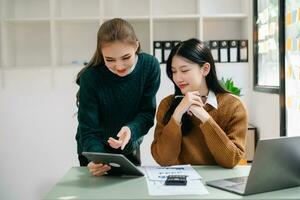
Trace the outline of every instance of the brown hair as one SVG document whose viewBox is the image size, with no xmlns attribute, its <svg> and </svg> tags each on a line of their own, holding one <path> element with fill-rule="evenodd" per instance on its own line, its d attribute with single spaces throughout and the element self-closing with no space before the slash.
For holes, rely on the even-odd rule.
<svg viewBox="0 0 300 200">
<path fill-rule="evenodd" d="M 104 60 L 101 49 L 101 46 L 105 44 L 110 43 L 117 41 L 125 42 L 129 44 L 136 45 L 138 41 L 134 30 L 131 24 L 125 20 L 124 20 L 120 18 L 114 18 L 103 23 L 99 29 L 97 35 L 97 45 L 96 50 L 93 56 L 87 65 L 77 74 L 76 81 L 77 84 L 80 85 L 80 75 L 90 67 L 96 66 L 100 64 L 104 64 Z M 79 89 L 76 95 L 77 101 L 76 100 L 77 107 L 79 104 Z M 138 54 L 140 51 L 140 46 L 139 44 L 137 51 Z"/>
</svg>

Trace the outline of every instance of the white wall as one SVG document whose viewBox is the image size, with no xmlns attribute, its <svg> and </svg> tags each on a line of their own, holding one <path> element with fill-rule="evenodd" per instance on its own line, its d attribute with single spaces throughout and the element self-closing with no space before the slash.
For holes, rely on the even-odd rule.
<svg viewBox="0 0 300 200">
<path fill-rule="evenodd" d="M 250 123 L 251 123 L 258 128 L 258 135 L 260 139 L 266 138 L 279 137 L 280 135 L 280 115 L 279 102 L 279 98 L 277 94 L 268 94 L 255 92 L 251 92 L 251 103 L 249 109 L 252 112 L 249 112 L 249 119 Z"/>
<path fill-rule="evenodd" d="M 12 70 L 5 72 L 5 86 L 0 91 L 0 158 L 1 162 L 0 167 L 0 199 L 13 200 L 18 199 L 33 200 L 42 198 L 50 189 L 66 172 L 72 166 L 77 165 L 75 136 L 76 130 L 76 118 L 73 114 L 76 112 L 75 99 L 76 88 L 73 82 L 77 69 L 68 69 L 64 70 L 56 70 L 55 73 L 56 80 L 52 80 L 51 71 L 47 70 Z"/>
</svg>

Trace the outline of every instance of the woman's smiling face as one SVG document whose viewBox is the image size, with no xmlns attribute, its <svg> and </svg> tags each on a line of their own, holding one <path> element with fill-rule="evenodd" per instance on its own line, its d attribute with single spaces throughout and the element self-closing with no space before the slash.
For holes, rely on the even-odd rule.
<svg viewBox="0 0 300 200">
<path fill-rule="evenodd" d="M 117 75 L 122 77 L 127 75 L 133 66 L 135 62 L 135 58 L 138 45 L 138 42 L 136 46 L 125 42 L 116 41 L 118 42 L 114 42 L 102 45 L 101 49 L 105 65 L 114 73 Z"/>
<path fill-rule="evenodd" d="M 198 91 L 202 88 L 207 86 L 206 85 L 205 76 L 208 74 L 206 69 L 207 67 L 202 66 L 201 68 L 200 65 L 180 56 L 176 55 L 175 55 L 172 60 L 172 77 L 174 82 L 181 91 L 183 95 L 184 94 L 191 91 Z M 209 68 L 208 66 L 208 70 L 209 72 Z M 206 65 L 208 64 L 203 64 Z"/>
</svg>

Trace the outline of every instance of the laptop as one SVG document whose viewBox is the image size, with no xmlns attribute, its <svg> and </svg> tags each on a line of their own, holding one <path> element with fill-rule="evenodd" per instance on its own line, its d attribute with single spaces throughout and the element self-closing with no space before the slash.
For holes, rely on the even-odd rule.
<svg viewBox="0 0 300 200">
<path fill-rule="evenodd" d="M 274 139 L 259 140 L 249 176 L 243 177 L 238 177 L 219 180 L 207 181 L 207 185 L 242 195 L 247 195 L 254 194 L 288 188 L 298 186 L 300 185 L 300 137 L 282 137 Z"/>
<path fill-rule="evenodd" d="M 82 156 L 83 154 L 87 159 L 92 161 L 95 163 L 103 163 L 107 164 L 111 166 L 111 168 L 107 173 L 107 175 L 117 175 L 117 176 L 121 175 L 136 176 L 144 176 L 144 173 L 138 168 L 129 160 L 123 155 L 121 154 L 104 153 L 92 152 L 82 152 Z"/>
</svg>

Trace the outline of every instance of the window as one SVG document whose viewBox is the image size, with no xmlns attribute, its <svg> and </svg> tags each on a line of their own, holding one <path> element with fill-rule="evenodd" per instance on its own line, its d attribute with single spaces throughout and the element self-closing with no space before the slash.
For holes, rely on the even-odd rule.
<svg viewBox="0 0 300 200">
<path fill-rule="evenodd" d="M 284 16 L 284 11 L 282 11 L 281 0 L 255 0 L 253 8 L 254 8 L 254 17 L 253 22 L 254 36 L 253 40 L 254 44 L 253 50 L 254 60 L 254 90 L 263 92 L 272 93 L 279 93 L 280 81 L 280 68 L 284 66 L 283 59 L 284 61 L 284 49 L 283 45 L 284 32 L 283 24 Z"/>
</svg>

